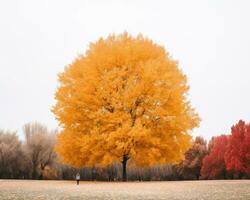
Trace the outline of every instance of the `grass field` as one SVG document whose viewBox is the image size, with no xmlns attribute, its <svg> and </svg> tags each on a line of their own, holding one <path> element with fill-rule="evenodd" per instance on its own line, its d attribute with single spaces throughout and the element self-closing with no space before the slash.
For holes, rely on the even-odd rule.
<svg viewBox="0 0 250 200">
<path fill-rule="evenodd" d="M 231 199 L 240 200 L 240 199 L 245 200 L 250 199 L 250 180 L 217 181 L 190 181 L 168 182 L 129 182 L 125 183 L 93 182 L 81 182 L 78 186 L 72 181 L 47 181 L 15 180 L 0 180 L 0 199 L 3 200 L 26 199 L 24 200 L 34 199 L 38 200 L 45 199 L 91 199 L 113 199 L 117 200 L 122 199 L 146 199 L 159 200 L 157 199 L 181 200 L 186 199 L 191 200 L 233 200 Z"/>
</svg>

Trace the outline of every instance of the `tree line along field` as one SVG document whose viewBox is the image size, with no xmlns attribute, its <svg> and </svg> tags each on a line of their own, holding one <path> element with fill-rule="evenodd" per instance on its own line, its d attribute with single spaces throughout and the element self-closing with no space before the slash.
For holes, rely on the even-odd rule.
<svg viewBox="0 0 250 200">
<path fill-rule="evenodd" d="M 247 154 L 248 156 L 249 148 L 250 125 L 242 121 L 233 126 L 231 135 L 223 135 L 212 138 L 208 143 L 203 137 L 197 137 L 193 140 L 192 145 L 186 152 L 183 161 L 175 164 L 158 165 L 145 167 L 143 168 L 135 166 L 131 159 L 128 163 L 127 176 L 128 180 L 135 181 L 155 181 L 178 180 L 218 179 L 230 179 L 249 178 L 249 168 Z M 70 180 L 74 179 L 77 172 L 80 172 L 81 180 L 118 181 L 122 181 L 122 169 L 120 163 L 113 163 L 105 167 L 88 167 L 76 168 L 72 166 L 66 165 L 60 162 L 58 154 L 54 151 L 57 131 L 55 130 L 48 130 L 47 127 L 38 123 L 30 123 L 25 125 L 23 131 L 25 136 L 22 142 L 14 132 L 0 131 L 0 179 L 57 179 Z"/>
<path fill-rule="evenodd" d="M 121 182 L 117 183 L 105 182 L 82 182 L 77 186 L 75 182 L 71 181 L 43 181 L 21 180 L 0 180 L 0 199 L 8 200 L 23 199 L 28 200 L 35 199 L 39 200 L 48 199 L 58 200 L 65 199 L 74 200 L 81 199 L 85 200 L 100 199 L 105 200 L 115 199 L 113 200 L 122 199 L 136 199 L 154 200 L 158 199 L 185 200 L 244 200 L 250 199 L 250 180 L 240 180 L 202 181 L 193 181 L 149 182 Z"/>
</svg>

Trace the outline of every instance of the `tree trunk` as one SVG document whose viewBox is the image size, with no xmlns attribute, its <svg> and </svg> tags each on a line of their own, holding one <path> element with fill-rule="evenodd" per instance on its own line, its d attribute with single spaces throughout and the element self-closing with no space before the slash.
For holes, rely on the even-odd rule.
<svg viewBox="0 0 250 200">
<path fill-rule="evenodd" d="M 33 168 L 32 171 L 32 179 L 35 180 L 37 179 L 37 173 L 36 168 Z"/>
<path fill-rule="evenodd" d="M 127 173 L 126 168 L 127 162 L 129 158 L 128 155 L 123 155 L 122 166 L 123 172 L 122 176 L 122 180 L 125 182 L 127 181 Z"/>
</svg>

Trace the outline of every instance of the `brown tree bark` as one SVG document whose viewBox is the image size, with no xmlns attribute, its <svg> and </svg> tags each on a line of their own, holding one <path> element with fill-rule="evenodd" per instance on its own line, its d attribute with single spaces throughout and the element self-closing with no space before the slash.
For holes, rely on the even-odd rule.
<svg viewBox="0 0 250 200">
<path fill-rule="evenodd" d="M 127 180 L 127 170 L 126 172 L 127 161 L 129 160 L 129 156 L 127 155 L 123 155 L 122 166 L 123 173 L 122 174 L 122 181 L 126 182 Z"/>
</svg>

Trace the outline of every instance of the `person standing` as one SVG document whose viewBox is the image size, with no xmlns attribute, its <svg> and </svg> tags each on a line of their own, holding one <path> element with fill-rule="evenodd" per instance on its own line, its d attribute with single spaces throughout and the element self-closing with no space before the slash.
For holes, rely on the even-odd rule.
<svg viewBox="0 0 250 200">
<path fill-rule="evenodd" d="M 77 185 L 79 185 L 80 177 L 80 173 L 77 173 L 76 176 Z"/>
</svg>

